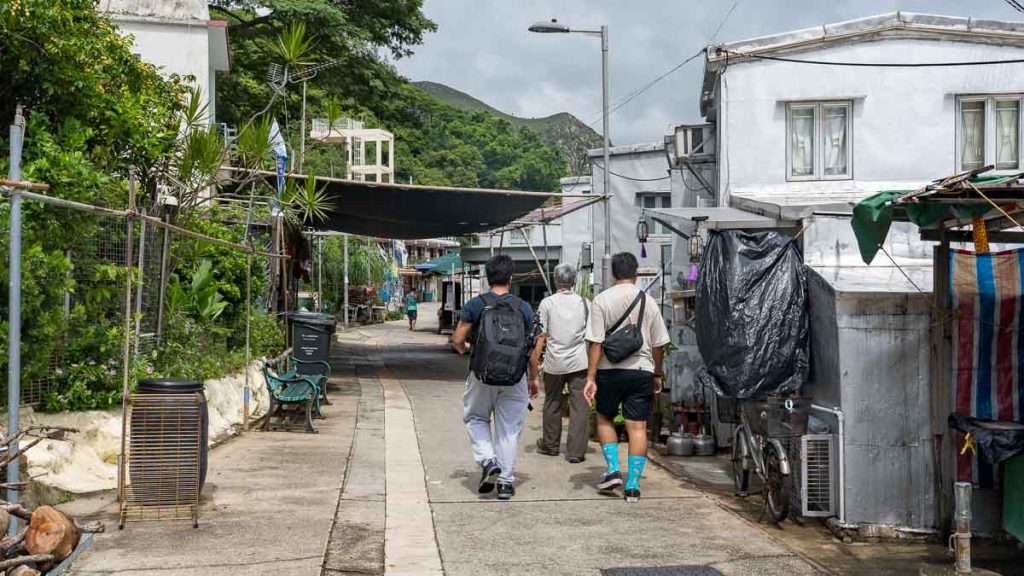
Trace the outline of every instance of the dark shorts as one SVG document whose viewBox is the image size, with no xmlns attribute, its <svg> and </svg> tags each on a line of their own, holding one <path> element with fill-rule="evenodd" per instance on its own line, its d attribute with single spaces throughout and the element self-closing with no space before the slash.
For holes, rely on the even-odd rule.
<svg viewBox="0 0 1024 576">
<path fill-rule="evenodd" d="M 618 413 L 618 406 L 622 405 L 623 415 L 627 420 L 646 421 L 651 413 L 654 394 L 654 386 L 653 373 L 641 370 L 627 369 L 607 369 L 597 371 L 596 378 L 597 387 L 596 398 L 596 411 L 608 419 L 613 419 Z"/>
<path fill-rule="evenodd" d="M 407 310 L 407 318 L 410 320 L 416 320 L 417 318 L 417 310 L 413 309 L 414 310 Z"/>
</svg>

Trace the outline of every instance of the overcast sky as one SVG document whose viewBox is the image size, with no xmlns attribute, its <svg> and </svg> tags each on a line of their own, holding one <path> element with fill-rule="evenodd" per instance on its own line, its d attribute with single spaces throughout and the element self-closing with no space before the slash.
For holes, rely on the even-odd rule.
<svg viewBox="0 0 1024 576">
<path fill-rule="evenodd" d="M 413 57 L 396 62 L 399 71 L 412 80 L 428 80 L 447 84 L 482 100 L 499 109 L 519 116 L 540 117 L 567 110 L 600 131 L 600 40 L 580 35 L 545 35 L 529 33 L 526 28 L 535 21 L 556 18 L 574 28 L 599 28 L 602 23 L 610 25 L 611 105 L 668 71 L 710 42 L 718 26 L 722 25 L 715 42 L 726 42 L 898 10 L 1005 20 L 1023 20 L 1024 16 L 1000 0 L 740 0 L 728 20 L 724 20 L 734 0 L 425 0 L 425 13 L 438 24 L 438 32 L 428 35 Z M 660 140 L 670 124 L 700 120 L 697 105 L 703 61 L 698 57 L 617 111 L 611 118 L 612 140 L 618 144 Z"/>
</svg>

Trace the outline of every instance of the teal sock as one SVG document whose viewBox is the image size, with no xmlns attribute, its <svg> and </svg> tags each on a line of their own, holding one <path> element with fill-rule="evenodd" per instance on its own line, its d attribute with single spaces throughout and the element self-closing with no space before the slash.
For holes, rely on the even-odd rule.
<svg viewBox="0 0 1024 576">
<path fill-rule="evenodd" d="M 641 476 L 648 458 L 643 456 L 629 455 L 628 460 L 629 475 L 625 487 L 627 489 L 639 489 Z"/>
<path fill-rule="evenodd" d="M 605 460 L 608 467 L 608 473 L 619 471 L 618 443 L 610 443 L 608 444 L 602 444 L 602 448 Z"/>
</svg>

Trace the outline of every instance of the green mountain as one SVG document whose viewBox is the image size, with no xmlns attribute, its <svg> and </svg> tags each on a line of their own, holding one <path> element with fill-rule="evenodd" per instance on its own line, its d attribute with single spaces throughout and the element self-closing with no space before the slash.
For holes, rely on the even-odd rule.
<svg viewBox="0 0 1024 576">
<path fill-rule="evenodd" d="M 516 129 L 528 128 L 538 134 L 543 142 L 558 147 L 568 161 L 571 175 L 588 173 L 586 155 L 587 150 L 602 147 L 602 138 L 598 133 L 570 113 L 563 112 L 542 118 L 522 118 L 503 112 L 472 96 L 443 84 L 428 81 L 412 82 L 419 89 L 449 105 L 465 111 L 484 111 L 509 121 Z"/>
</svg>

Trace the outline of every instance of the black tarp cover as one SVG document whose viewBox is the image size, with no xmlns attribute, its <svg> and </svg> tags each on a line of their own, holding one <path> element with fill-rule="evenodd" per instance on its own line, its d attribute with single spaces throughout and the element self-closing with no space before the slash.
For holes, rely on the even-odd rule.
<svg viewBox="0 0 1024 576">
<path fill-rule="evenodd" d="M 457 236 L 488 231 L 509 224 L 539 207 L 553 195 L 546 193 L 535 193 L 514 191 L 408 185 L 353 181 L 330 178 L 317 178 L 334 205 L 325 221 L 310 223 L 317 229 L 399 240 Z M 272 173 L 263 173 L 270 181 L 277 177 Z"/>
<path fill-rule="evenodd" d="M 775 232 L 712 231 L 698 272 L 695 336 L 705 367 L 696 375 L 699 381 L 715 390 L 719 396 L 753 398 L 794 392 L 806 382 L 809 369 L 809 321 L 807 311 L 806 270 L 793 239 Z"/>
</svg>

